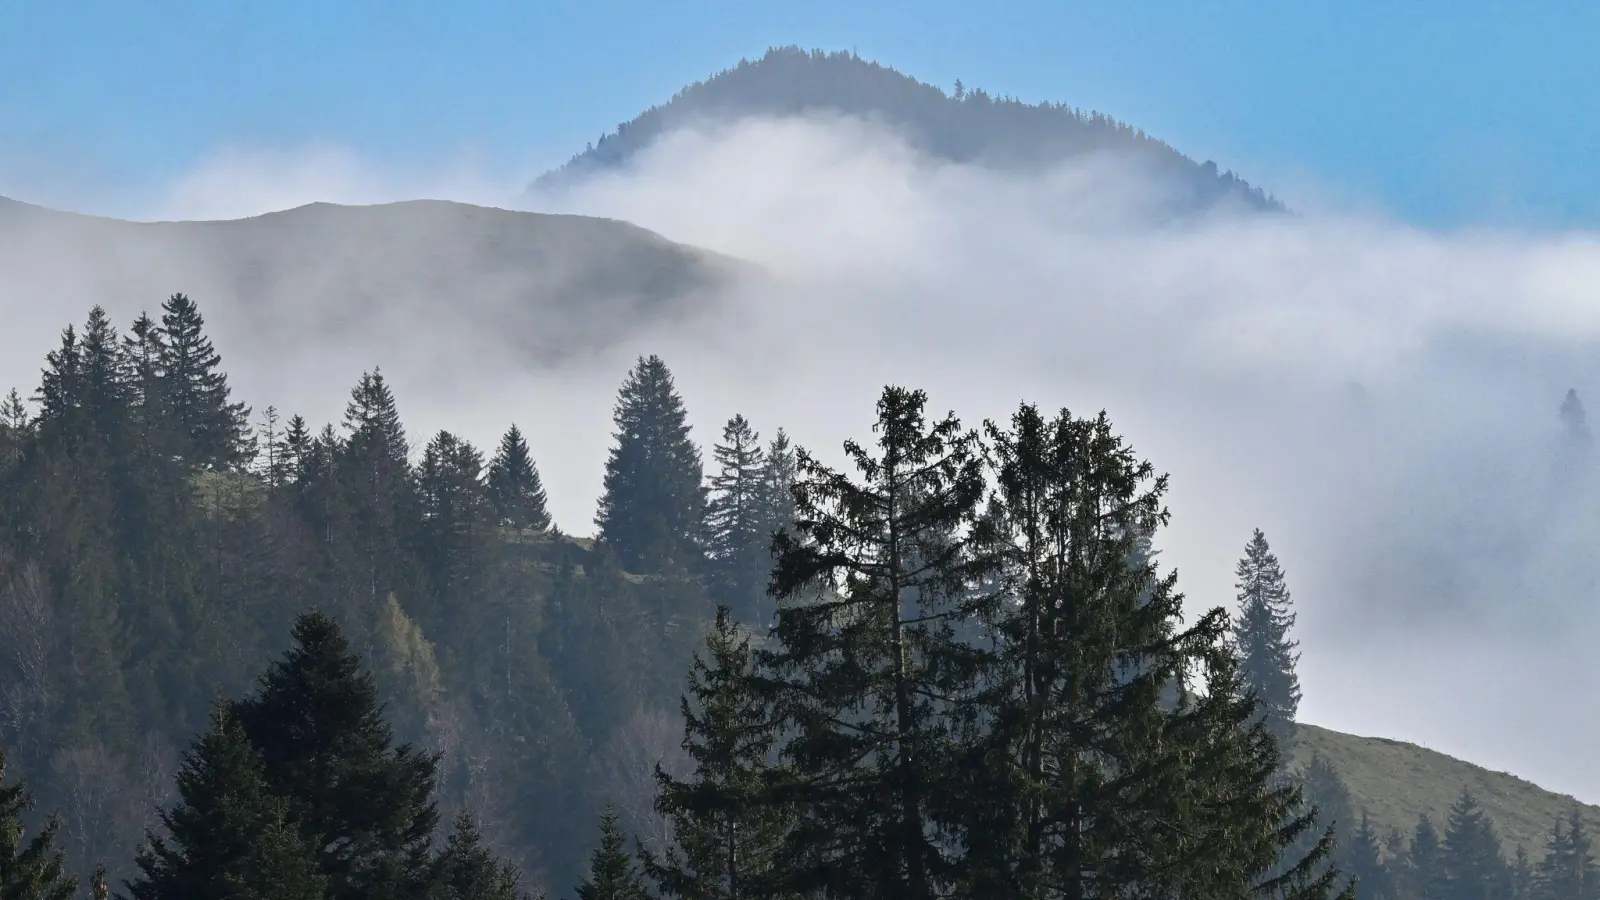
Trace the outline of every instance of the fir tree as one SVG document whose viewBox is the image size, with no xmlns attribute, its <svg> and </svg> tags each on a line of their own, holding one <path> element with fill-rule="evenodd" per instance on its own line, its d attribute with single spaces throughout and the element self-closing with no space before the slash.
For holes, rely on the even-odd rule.
<svg viewBox="0 0 1600 900">
<path fill-rule="evenodd" d="M 64 856 L 55 844 L 60 828 L 59 820 L 51 818 L 38 833 L 26 840 L 23 817 L 33 806 L 33 798 L 22 783 L 7 784 L 4 753 L 0 751 L 0 900 L 70 900 L 76 895 L 76 882 L 66 875 Z"/>
<path fill-rule="evenodd" d="M 163 409 L 178 440 L 181 454 L 198 466 L 210 468 L 234 468 L 248 458 L 249 410 L 242 402 L 232 402 L 226 376 L 220 369 L 221 359 L 203 330 L 204 320 L 195 303 L 183 294 L 173 294 L 163 305 L 157 346 Z"/>
<path fill-rule="evenodd" d="M 1543 900 L 1595 900 L 1600 897 L 1600 871 L 1597 867 L 1592 845 L 1578 808 L 1574 806 L 1567 821 L 1554 823 L 1542 858 L 1533 874 L 1536 895 Z"/>
<path fill-rule="evenodd" d="M 588 875 L 576 890 L 577 900 L 648 900 L 649 895 L 633 862 L 624 849 L 624 836 L 613 811 L 608 807 L 600 818 L 601 838 L 599 846 L 592 852 Z"/>
<path fill-rule="evenodd" d="M 135 860 L 140 875 L 128 885 L 128 900 L 231 900 L 246 897 L 262 900 L 320 900 L 327 896 L 327 879 L 319 872 L 316 852 L 289 819 L 289 805 L 269 791 L 259 755 L 234 717 L 221 708 L 213 716 L 209 730 L 192 746 L 177 777 L 178 803 L 159 815 L 164 835 L 151 834 Z"/>
<path fill-rule="evenodd" d="M 1276 777 L 1282 751 L 1257 718 L 1255 696 L 1238 690 L 1241 676 L 1226 638 L 1226 614 L 1215 609 L 1187 628 L 1178 628 L 1183 605 L 1173 573 L 1160 574 L 1144 544 L 1168 519 L 1163 503 L 1166 482 L 1115 437 L 1104 415 L 1084 420 L 1064 411 L 1051 422 L 1025 404 L 1005 430 L 989 425 L 998 494 L 988 513 L 1003 557 L 1007 602 L 1000 607 L 995 647 L 987 660 L 982 720 L 964 754 L 974 779 L 959 791 L 967 849 L 964 892 L 973 896 L 1241 896 L 1254 890 L 1294 897 L 1324 897 L 1336 891 L 1337 875 L 1327 866 L 1332 835 L 1316 838 L 1298 786 Z M 1300 844 L 1305 835 L 1312 845 L 1280 867 L 1286 847 Z M 1187 683 L 1191 672 L 1206 678 L 1198 692 Z"/>
<path fill-rule="evenodd" d="M 1451 809 L 1440 850 L 1440 867 L 1450 900 L 1503 900 L 1509 893 L 1509 873 L 1495 828 L 1474 796 L 1465 789 Z"/>
<path fill-rule="evenodd" d="M 263 676 L 257 694 L 230 706 L 261 755 L 268 788 L 289 802 L 290 816 L 318 852 L 320 871 L 329 878 L 329 894 L 335 900 L 372 900 L 418 896 L 428 883 L 428 848 L 439 816 L 432 799 L 438 760 L 407 745 L 395 746 L 389 726 L 384 722 L 374 683 L 331 618 L 316 613 L 300 616 L 293 629 L 295 646 Z"/>
<path fill-rule="evenodd" d="M 475 821 L 469 813 L 462 811 L 456 817 L 451 835 L 434 863 L 434 893 L 429 895 L 429 900 L 521 900 L 524 896 L 519 887 L 519 875 L 515 867 L 498 859 L 486 845 Z"/>
<path fill-rule="evenodd" d="M 1452 897 L 1450 883 L 1444 868 L 1439 832 L 1428 815 L 1423 814 L 1415 827 L 1407 858 L 1408 885 L 1410 896 L 1418 900 L 1445 900 Z"/>
<path fill-rule="evenodd" d="M 1270 549 L 1263 533 L 1256 529 L 1237 568 L 1239 613 L 1234 628 L 1234 641 L 1240 658 L 1245 687 L 1259 698 L 1262 716 L 1272 734 L 1281 742 L 1286 758 L 1294 747 L 1294 724 L 1301 693 L 1295 667 L 1298 660 L 1297 643 L 1288 636 L 1296 617 L 1290 610 L 1291 600 L 1279 562 Z"/>
<path fill-rule="evenodd" d="M 705 506 L 701 455 L 690 439 L 685 410 L 665 363 L 657 355 L 640 359 L 621 388 L 614 413 L 615 443 L 606 462 L 603 492 L 596 517 L 601 539 L 613 547 L 625 570 L 651 573 L 673 565 L 688 569 L 699 560 L 703 535 Z"/>
<path fill-rule="evenodd" d="M 689 677 L 690 697 L 682 700 L 685 729 L 684 746 L 696 766 L 692 777 L 679 781 L 657 767 L 658 808 L 670 821 L 675 843 L 661 858 L 647 857 L 646 870 L 665 896 L 697 900 L 757 900 L 779 896 L 780 851 L 790 812 L 771 797 L 770 756 L 778 741 L 777 723 L 754 681 L 749 635 L 736 625 L 727 607 L 720 607 L 706 646 L 708 661 L 696 654 Z"/>
<path fill-rule="evenodd" d="M 1361 900 L 1396 900 L 1393 895 L 1388 871 L 1383 863 L 1381 842 L 1378 833 L 1371 825 L 1367 811 L 1362 809 L 1357 827 L 1349 833 L 1348 846 L 1343 855 L 1347 866 L 1346 871 L 1355 883 L 1357 896 Z"/>
<path fill-rule="evenodd" d="M 980 602 L 965 590 L 988 562 L 970 533 L 986 488 L 977 435 L 964 429 L 953 415 L 928 423 L 924 393 L 889 386 L 879 398 L 876 454 L 852 441 L 844 445 L 860 480 L 833 471 L 800 452 L 794 532 L 777 536 L 772 593 L 779 602 L 777 633 L 781 646 L 762 655 L 763 668 L 773 674 L 792 733 L 783 750 L 797 780 L 797 815 L 786 852 L 793 890 L 838 896 L 932 898 L 951 881 L 953 863 L 937 836 L 948 824 L 940 800 L 956 776 L 941 699 L 971 692 L 975 677 L 968 650 L 953 639 L 952 621 L 972 619 Z"/>
<path fill-rule="evenodd" d="M 488 475 L 489 498 L 502 524 L 513 528 L 546 531 L 552 524 L 547 508 L 547 498 L 540 476 L 521 432 L 514 423 L 502 438 L 496 453 L 490 463 Z"/>
<path fill-rule="evenodd" d="M 61 333 L 59 346 L 46 354 L 46 362 L 42 371 L 40 386 L 32 399 L 39 405 L 38 422 L 41 434 L 51 440 L 69 448 L 75 445 L 82 399 L 81 350 L 76 329 L 69 324 Z"/>
<path fill-rule="evenodd" d="M 1510 896 L 1515 900 L 1534 900 L 1538 895 L 1538 882 L 1532 861 L 1525 847 L 1519 844 L 1516 848 L 1511 869 L 1511 887 Z"/>
<path fill-rule="evenodd" d="M 741 621 L 761 626 L 759 615 L 771 566 L 769 514 L 762 504 L 764 456 L 756 433 L 742 415 L 735 415 L 724 427 L 721 442 L 712 448 L 717 471 L 709 479 L 710 495 L 706 516 L 706 536 L 712 596 L 731 609 Z"/>
</svg>

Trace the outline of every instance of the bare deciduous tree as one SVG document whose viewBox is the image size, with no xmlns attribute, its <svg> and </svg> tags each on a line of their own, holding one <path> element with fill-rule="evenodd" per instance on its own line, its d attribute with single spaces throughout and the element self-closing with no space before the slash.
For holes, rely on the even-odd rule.
<svg viewBox="0 0 1600 900">
<path fill-rule="evenodd" d="M 670 822 L 655 810 L 655 801 L 658 793 L 655 771 L 657 765 L 674 777 L 685 778 L 692 772 L 692 761 L 682 746 L 684 725 L 681 715 L 664 710 L 640 708 L 618 728 L 596 759 L 596 776 L 606 801 L 613 805 L 625 829 L 637 837 L 645 849 L 659 852 L 673 841 Z"/>
</svg>

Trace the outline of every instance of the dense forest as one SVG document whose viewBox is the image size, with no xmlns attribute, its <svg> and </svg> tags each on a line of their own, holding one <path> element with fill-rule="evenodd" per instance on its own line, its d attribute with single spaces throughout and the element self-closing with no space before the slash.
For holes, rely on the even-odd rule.
<svg viewBox="0 0 1600 900">
<path fill-rule="evenodd" d="M 1164 182 L 1184 208 L 1205 208 L 1221 201 L 1234 201 L 1252 209 L 1282 211 L 1281 203 L 1213 162 L 1197 163 L 1168 144 L 1106 114 L 1055 103 L 1028 104 L 956 82 L 951 93 L 849 52 L 807 51 L 791 46 L 772 48 L 758 60 L 745 59 L 729 69 L 685 87 L 664 104 L 649 109 L 605 135 L 560 168 L 535 181 L 534 189 L 556 189 L 588 174 L 624 165 L 652 142 L 674 129 L 715 121 L 731 121 L 754 116 L 776 117 L 818 113 L 868 118 L 891 127 L 917 149 L 937 159 L 1004 167 L 1040 167 L 1101 152 L 1142 167 L 1147 177 Z"/>
<path fill-rule="evenodd" d="M 1590 838 L 1578 815 L 1552 824 L 1547 847 L 1505 849 L 1476 798 L 1464 792 L 1445 823 L 1422 819 L 1411 834 L 1374 832 L 1327 759 L 1289 769 L 1300 692 L 1288 579 L 1261 531 L 1249 537 L 1238 570 L 1238 607 L 1186 620 L 1175 575 L 1157 564 L 1167 482 L 1117 436 L 1108 418 L 1021 406 L 1008 421 L 972 427 L 931 412 L 921 391 L 886 387 L 871 440 L 845 445 L 846 472 L 734 414 L 703 458 L 667 364 L 643 357 L 622 382 L 593 540 L 567 537 L 546 511 L 541 474 L 515 424 L 488 454 L 446 431 L 413 446 L 382 372 L 372 369 L 351 390 L 343 423 L 319 425 L 236 401 L 194 301 L 177 294 L 121 332 L 97 306 L 49 352 L 30 401 L 14 390 L 0 406 L 0 897 L 257 898 L 509 898 L 541 892 L 590 900 L 771 897 L 1366 897 L 1399 900 L 1594 900 L 1600 892 Z"/>
</svg>

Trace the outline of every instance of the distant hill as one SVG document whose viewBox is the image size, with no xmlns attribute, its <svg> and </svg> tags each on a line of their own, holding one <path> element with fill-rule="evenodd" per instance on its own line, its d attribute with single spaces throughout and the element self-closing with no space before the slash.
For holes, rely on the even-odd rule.
<svg viewBox="0 0 1600 900">
<path fill-rule="evenodd" d="M 364 207 L 319 203 L 245 219 L 222 221 L 132 222 L 60 212 L 0 198 L 0 310 L 16 321 L 26 306 L 46 313 L 50 335 L 64 321 L 78 321 L 90 305 L 155 309 L 171 292 L 186 292 L 254 339 L 293 348 L 310 330 L 329 336 L 383 328 L 446 329 L 463 320 L 485 322 L 527 357 L 580 353 L 611 344 L 642 323 L 676 317 L 683 305 L 721 284 L 743 264 L 707 251 L 681 245 L 626 222 L 581 216 L 536 214 L 426 199 Z"/>
<path fill-rule="evenodd" d="M 589 173 L 623 165 L 661 135 L 701 119 L 733 120 L 753 116 L 777 116 L 824 112 L 870 118 L 896 128 L 913 146 L 942 159 L 1001 167 L 1033 167 L 1102 152 L 1142 166 L 1152 178 L 1167 180 L 1177 196 L 1198 207 L 1230 200 L 1258 209 L 1282 210 L 1280 203 L 1212 162 L 1198 163 L 1140 129 L 1098 113 L 1054 103 L 1026 104 L 1013 98 L 993 96 L 980 89 L 962 89 L 951 93 L 850 53 L 810 51 L 787 47 L 771 49 L 759 60 L 741 60 L 736 66 L 682 89 L 665 104 L 648 109 L 531 186 L 531 190 L 557 188 Z"/>
<path fill-rule="evenodd" d="M 1535 860 L 1541 857 L 1551 825 L 1569 815 L 1576 801 L 1509 774 L 1492 771 L 1417 745 L 1382 738 L 1358 737 L 1302 723 L 1296 762 L 1303 765 L 1317 752 L 1334 766 L 1349 788 L 1357 815 L 1364 807 L 1379 833 L 1398 827 L 1408 838 L 1420 815 L 1426 812 L 1441 830 L 1451 807 L 1465 787 L 1471 790 L 1494 821 L 1508 856 L 1521 844 Z M 1582 805 L 1584 819 L 1590 828 L 1600 833 L 1600 807 Z"/>
</svg>

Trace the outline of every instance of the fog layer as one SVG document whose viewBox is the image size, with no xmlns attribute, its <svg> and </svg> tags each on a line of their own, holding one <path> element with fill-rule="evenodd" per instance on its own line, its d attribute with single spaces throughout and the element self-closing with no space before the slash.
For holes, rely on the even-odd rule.
<svg viewBox="0 0 1600 900">
<path fill-rule="evenodd" d="M 845 437 L 865 435 L 877 391 L 888 381 L 921 387 L 972 422 L 1007 416 L 1022 399 L 1087 414 L 1104 408 L 1138 451 L 1172 476 L 1173 525 L 1159 543 L 1195 608 L 1232 602 L 1233 568 L 1253 527 L 1264 529 L 1285 566 L 1300 615 L 1304 719 L 1342 730 L 1410 740 L 1597 801 L 1600 779 L 1588 762 L 1600 740 L 1596 546 L 1600 498 L 1583 462 L 1564 456 L 1558 408 L 1567 389 L 1600 395 L 1600 243 L 1590 234 L 1432 233 L 1369 217 L 1256 215 L 1164 220 L 1158 188 L 1111 160 L 1083 160 L 1031 177 L 927 161 L 866 123 L 830 120 L 750 121 L 671 134 L 631 167 L 535 202 L 539 209 L 620 218 L 680 241 L 756 263 L 723 295 L 683 294 L 661 316 L 603 303 L 548 307 L 463 269 L 459 284 L 391 278 L 336 329 L 327 323 L 348 290 L 316 253 L 281 258 L 293 287 L 244 291 L 253 276 L 206 257 L 110 259 L 78 244 L 11 253 L 0 286 L 7 327 L 0 377 L 30 389 L 53 331 L 102 301 L 120 323 L 178 289 L 199 300 L 241 395 L 253 404 L 335 421 L 359 371 L 379 364 L 392 380 L 415 442 L 446 426 L 486 446 L 514 419 L 527 431 L 562 528 L 590 532 L 616 388 L 635 354 L 660 352 L 676 374 L 700 442 L 708 448 L 726 417 L 742 411 L 768 436 L 777 426 L 829 459 Z M 274 209 L 270 181 L 243 159 L 238 175 L 204 174 L 216 209 Z M 428 235 L 402 244 L 353 231 L 342 236 L 378 264 L 409 265 Z M 528 349 L 542 329 L 561 335 L 562 354 Z M 299 169 L 282 206 L 316 179 Z M 56 291 L 39 272 L 76 273 Z M 179 283 L 157 289 L 141 266 Z M 233 183 L 250 185 L 248 198 L 227 196 Z"/>
</svg>

